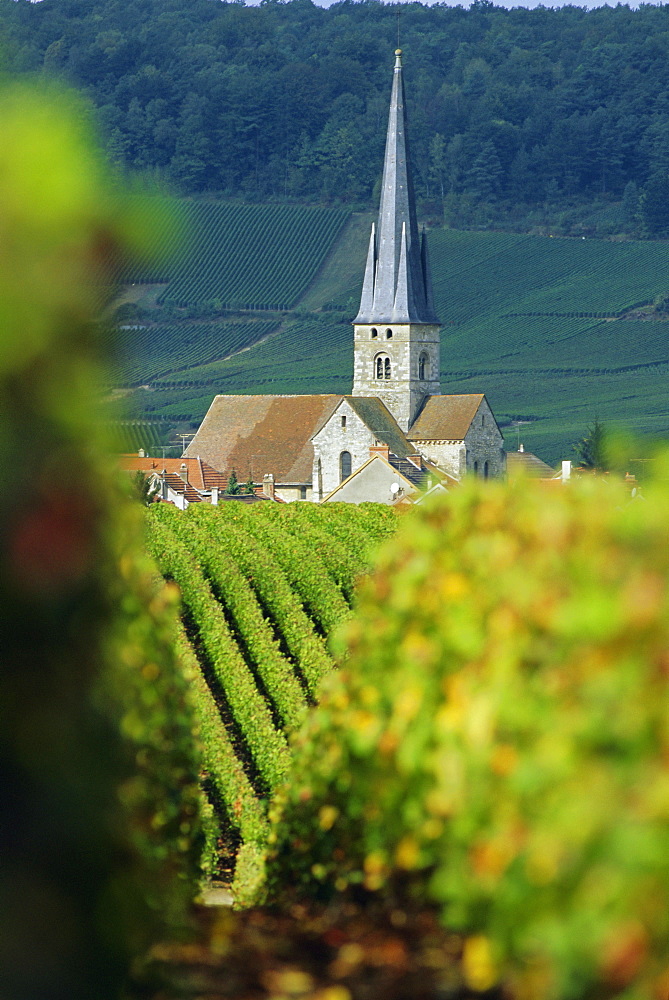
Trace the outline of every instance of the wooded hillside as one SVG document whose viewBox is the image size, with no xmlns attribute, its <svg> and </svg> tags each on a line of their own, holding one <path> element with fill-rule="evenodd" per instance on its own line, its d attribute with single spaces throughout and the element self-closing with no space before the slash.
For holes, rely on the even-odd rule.
<svg viewBox="0 0 669 1000">
<path fill-rule="evenodd" d="M 118 165 L 156 173 L 185 193 L 206 191 L 255 199 L 333 200 L 369 206 L 380 174 L 392 55 L 397 39 L 397 7 L 370 0 L 343 0 L 324 10 L 308 0 L 263 0 L 259 7 L 205 0 L 128 0 L 121 5 L 114 0 L 0 0 L 1 59 L 12 73 L 36 72 L 65 78 L 84 90 L 95 104 L 107 151 Z M 549 218 L 569 233 L 584 225 L 600 235 L 617 232 L 663 234 L 669 225 L 669 6 L 660 6 L 505 10 L 486 0 L 477 0 L 469 8 L 402 4 L 400 23 L 418 194 L 425 212 L 462 226 L 504 222 L 523 229 Z"/>
</svg>

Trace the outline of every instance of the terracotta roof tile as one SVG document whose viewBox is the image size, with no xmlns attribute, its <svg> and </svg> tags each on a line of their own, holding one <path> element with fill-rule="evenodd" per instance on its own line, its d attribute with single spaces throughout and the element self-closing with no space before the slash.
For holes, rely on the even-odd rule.
<svg viewBox="0 0 669 1000">
<path fill-rule="evenodd" d="M 199 429 L 186 450 L 187 457 L 199 456 L 214 468 L 226 473 L 234 469 L 239 480 L 243 481 L 250 476 L 257 482 L 266 474 L 273 473 L 276 483 L 310 483 L 312 478 L 313 454 L 312 435 L 332 414 L 343 397 L 339 395 L 267 396 L 220 395 L 215 397 Z"/>
<path fill-rule="evenodd" d="M 466 395 L 434 395 L 428 397 L 424 406 L 407 435 L 409 441 L 426 441 L 430 440 L 457 441 L 464 440 L 475 415 L 484 398 L 484 394 L 468 394 Z"/>
</svg>

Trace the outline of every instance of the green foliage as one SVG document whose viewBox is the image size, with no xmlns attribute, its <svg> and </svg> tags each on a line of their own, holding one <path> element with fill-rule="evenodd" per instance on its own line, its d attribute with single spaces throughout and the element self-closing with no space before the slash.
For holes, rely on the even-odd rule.
<svg viewBox="0 0 669 1000">
<path fill-rule="evenodd" d="M 666 237 L 669 233 L 669 174 L 664 170 L 652 175 L 645 186 L 641 200 L 641 212 L 646 231 L 656 237 Z"/>
<path fill-rule="evenodd" d="M 174 255 L 167 271 L 167 286 L 157 302 L 184 308 L 205 303 L 214 309 L 283 310 L 292 308 L 303 294 L 348 218 L 348 211 L 284 205 L 250 205 L 204 201 L 192 202 L 163 202 L 161 210 L 167 221 L 176 213 L 184 228 L 184 243 Z M 156 277 L 149 272 L 144 276 L 140 273 L 124 275 L 127 281 L 150 281 Z M 163 229 L 158 218 L 153 237 L 159 247 L 164 237 Z"/>
<path fill-rule="evenodd" d="M 586 468 L 605 472 L 609 467 L 609 462 L 607 450 L 607 437 L 606 428 L 596 417 L 594 423 L 588 429 L 584 437 L 573 447 L 581 465 Z"/>
<path fill-rule="evenodd" d="M 16 1000 L 117 999 L 131 957 L 138 957 L 155 937 L 183 925 L 195 884 L 199 846 L 197 760 L 186 680 L 171 650 L 176 618 L 175 594 L 157 582 L 155 569 L 143 552 L 140 509 L 119 496 L 105 460 L 92 402 L 100 388 L 95 320 L 118 248 L 142 223 L 110 189 L 84 126 L 87 110 L 67 93 L 41 88 L 3 90 L 0 94 L 0 179 L 0 457 L 3 462 L 0 590 L 3 612 L 3 652 L 0 667 L 0 770 L 4 780 L 2 864 L 0 874 L 0 956 L 4 993 Z"/>
<path fill-rule="evenodd" d="M 131 477 L 131 487 L 133 496 L 144 506 L 150 506 L 154 501 L 160 490 L 159 483 L 151 483 L 151 477 L 139 470 Z"/>
<path fill-rule="evenodd" d="M 363 888 L 386 897 L 391 906 L 436 904 L 446 926 L 465 935 L 464 968 L 471 988 L 485 990 L 502 977 L 513 995 L 544 998 L 619 997 L 650 1000 L 666 991 L 669 920 L 664 902 L 668 889 L 669 807 L 666 772 L 669 694 L 666 665 L 669 602 L 666 522 L 669 500 L 666 485 L 645 487 L 644 501 L 631 500 L 621 484 L 590 478 L 554 492 L 524 482 L 516 487 L 472 483 L 406 520 L 360 591 L 357 612 L 337 642 L 344 667 L 327 679 L 320 702 L 295 740 L 292 776 L 273 805 L 269 868 L 271 893 L 284 899 Z"/>
<path fill-rule="evenodd" d="M 165 525 L 168 516 L 179 517 L 181 512 L 160 504 L 162 517 L 148 521 L 148 539 L 149 549 L 164 576 L 174 579 L 178 586 L 191 620 L 196 622 L 200 641 L 216 682 L 222 689 L 239 726 L 263 785 L 274 789 L 287 771 L 289 758 L 285 739 L 275 728 L 269 708 L 256 687 L 253 676 L 237 647 L 224 615 L 198 565 L 186 546 L 175 538 Z"/>
<path fill-rule="evenodd" d="M 348 604 L 356 579 L 369 568 L 374 546 L 397 529 L 397 515 L 387 507 L 374 505 L 332 505 L 327 509 L 310 504 L 228 503 L 217 506 L 194 504 L 183 513 L 166 505 L 154 505 L 147 514 L 149 548 L 165 576 L 181 588 L 186 632 L 179 637 L 180 653 L 189 671 L 196 670 L 195 694 L 204 754 L 204 787 L 215 808 L 223 843 L 237 849 L 234 889 L 236 905 L 251 903 L 262 879 L 267 827 L 265 793 L 283 780 L 290 763 L 284 736 L 300 727 L 308 705 L 316 700 L 321 682 L 333 666 L 324 638 L 350 614 Z M 217 872 L 216 835 L 209 835 L 206 859 L 207 872 Z"/>
<path fill-rule="evenodd" d="M 378 179 L 396 33 L 396 13 L 384 3 L 357 4 L 325 10 L 301 3 L 211 5 L 205 0 L 175 0 L 167 17 L 159 0 L 130 0 L 121 8 L 110 0 L 98 0 L 90 6 L 41 4 L 28 15 L 14 0 L 1 0 L 0 13 L 9 71 L 64 76 L 84 90 L 97 106 L 110 158 L 122 169 L 142 170 L 186 192 L 217 192 L 237 198 L 283 200 L 298 198 L 368 202 Z M 502 218 L 513 225 L 543 222 L 549 208 L 568 210 L 596 199 L 606 207 L 632 181 L 643 187 L 651 176 L 667 167 L 669 143 L 662 99 L 666 81 L 666 55 L 662 44 L 668 17 L 662 5 L 588 10 L 573 6 L 529 12 L 475 3 L 470 10 L 442 5 L 405 7 L 402 24 L 417 191 L 440 209 L 443 193 L 467 208 L 467 187 L 503 202 Z M 434 151 L 434 139 L 447 136 L 446 149 Z M 477 217 L 471 201 L 466 216 Z"/>
<path fill-rule="evenodd" d="M 238 481 L 236 473 L 233 467 L 230 473 L 226 487 L 224 492 L 229 495 L 239 495 L 241 492 L 241 486 Z"/>
</svg>

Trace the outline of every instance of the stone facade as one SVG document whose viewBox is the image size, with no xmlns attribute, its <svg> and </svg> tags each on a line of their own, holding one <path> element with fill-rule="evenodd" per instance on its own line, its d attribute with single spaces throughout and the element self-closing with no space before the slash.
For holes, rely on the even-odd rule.
<svg viewBox="0 0 669 1000">
<path fill-rule="evenodd" d="M 314 450 L 314 463 L 311 496 L 312 500 L 319 502 L 336 488 L 343 480 L 369 459 L 370 449 L 376 442 L 374 435 L 345 398 L 327 422 L 312 438 Z M 342 457 L 345 453 L 349 455 L 351 464 L 346 476 L 342 475 Z"/>
<path fill-rule="evenodd" d="M 420 440 L 412 438 L 412 442 L 423 457 L 456 478 L 461 479 L 469 473 L 485 478 L 497 478 L 505 475 L 506 467 L 506 455 L 503 445 L 503 438 L 490 407 L 484 397 L 475 415 L 463 440 Z"/>
<path fill-rule="evenodd" d="M 354 325 L 354 371 L 353 396 L 374 396 L 381 399 L 395 418 L 399 427 L 406 432 L 414 420 L 426 396 L 440 394 L 440 338 L 438 325 L 418 324 L 403 324 L 363 325 Z"/>
</svg>

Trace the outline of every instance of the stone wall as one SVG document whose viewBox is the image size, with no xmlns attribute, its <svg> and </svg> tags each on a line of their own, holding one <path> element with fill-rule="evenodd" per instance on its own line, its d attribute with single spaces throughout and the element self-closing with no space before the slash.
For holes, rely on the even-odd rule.
<svg viewBox="0 0 669 1000">
<path fill-rule="evenodd" d="M 329 420 L 313 438 L 314 452 L 314 464 L 312 484 L 312 499 L 318 503 L 341 483 L 340 460 L 342 452 L 347 451 L 351 454 L 351 473 L 355 471 L 370 458 L 370 447 L 376 443 L 373 435 L 347 401 L 343 400 Z"/>
<path fill-rule="evenodd" d="M 495 478 L 504 477 L 506 470 L 506 460 L 503 444 L 503 437 L 487 402 L 484 398 L 463 441 L 413 441 L 418 451 L 427 459 L 456 478 L 461 479 L 467 474 L 485 475 L 485 466 L 488 462 L 488 477 Z"/>
<path fill-rule="evenodd" d="M 418 324 L 392 324 L 388 326 L 355 325 L 354 330 L 354 373 L 353 396 L 375 396 L 381 399 L 395 418 L 401 429 L 406 432 L 415 418 L 426 395 L 437 395 L 441 393 L 439 370 L 440 347 L 439 326 Z M 391 378 L 376 379 L 376 358 L 381 355 L 390 358 Z M 426 355 L 424 378 L 419 379 L 419 360 L 422 353 Z"/>
</svg>

